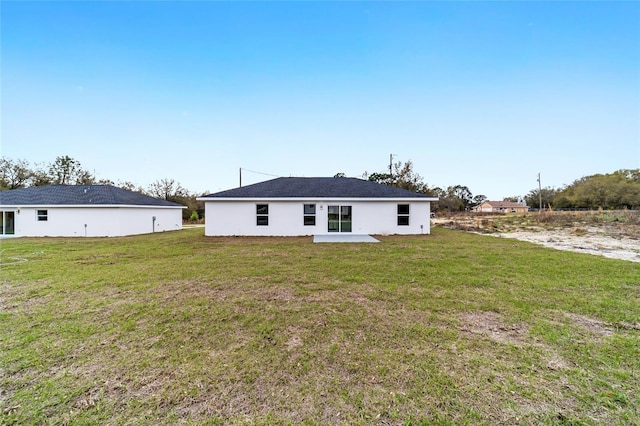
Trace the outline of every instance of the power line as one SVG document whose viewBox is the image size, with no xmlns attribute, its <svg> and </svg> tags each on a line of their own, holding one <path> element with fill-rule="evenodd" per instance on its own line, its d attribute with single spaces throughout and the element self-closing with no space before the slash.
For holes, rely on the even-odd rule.
<svg viewBox="0 0 640 426">
<path fill-rule="evenodd" d="M 274 177 L 278 178 L 280 176 L 272 174 L 261 172 L 256 171 L 240 167 L 239 170 L 239 187 L 242 187 L 242 172 L 243 170 L 257 174 Z"/>
<path fill-rule="evenodd" d="M 282 176 L 267 173 L 256 171 L 244 168 L 241 168 L 241 170 L 251 172 L 257 174 L 269 176 L 274 177 L 280 177 Z"/>
</svg>

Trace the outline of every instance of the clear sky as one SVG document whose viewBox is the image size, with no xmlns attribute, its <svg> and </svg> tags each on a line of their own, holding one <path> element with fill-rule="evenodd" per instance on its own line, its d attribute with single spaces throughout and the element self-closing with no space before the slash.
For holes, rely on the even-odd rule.
<svg viewBox="0 0 640 426">
<path fill-rule="evenodd" d="M 62 154 L 72 156 L 100 178 L 133 182 L 144 187 L 161 178 L 173 178 L 193 192 L 216 191 L 237 187 L 239 167 L 279 176 L 360 176 L 365 172 L 384 172 L 392 153 L 395 161 L 410 161 L 429 186 L 467 185 L 474 195 L 483 194 L 493 199 L 526 194 L 537 186 L 537 173 L 542 173 L 542 186 L 560 187 L 584 176 L 640 166 L 640 2 L 30 2 L 1 2 L 1 148 L 3 157 L 49 163 Z M 255 183 L 271 177 L 244 171 L 243 184 Z"/>
</svg>

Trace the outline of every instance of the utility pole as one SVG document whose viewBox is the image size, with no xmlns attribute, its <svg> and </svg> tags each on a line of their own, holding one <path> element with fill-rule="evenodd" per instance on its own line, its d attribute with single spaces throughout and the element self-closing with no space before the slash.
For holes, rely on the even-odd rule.
<svg viewBox="0 0 640 426">
<path fill-rule="evenodd" d="M 390 180 L 390 182 L 393 178 L 393 170 L 392 166 L 393 158 L 395 155 L 396 154 L 390 154 L 389 157 L 389 168 L 390 174 L 389 172 Z"/>
<path fill-rule="evenodd" d="M 542 201 L 541 186 L 541 182 L 540 173 L 538 173 L 538 177 L 537 180 L 539 184 L 539 212 L 542 213 Z"/>
<path fill-rule="evenodd" d="M 239 168 L 239 187 L 242 187 L 242 168 Z"/>
</svg>

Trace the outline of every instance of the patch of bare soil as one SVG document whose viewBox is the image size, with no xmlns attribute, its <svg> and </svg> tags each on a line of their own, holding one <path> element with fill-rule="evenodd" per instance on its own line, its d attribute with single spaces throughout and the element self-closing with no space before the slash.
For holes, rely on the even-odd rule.
<svg viewBox="0 0 640 426">
<path fill-rule="evenodd" d="M 624 211 L 610 214 L 593 212 L 548 212 L 541 216 L 537 214 L 515 215 L 480 215 L 468 214 L 445 216 L 432 219 L 434 225 L 484 234 L 502 238 L 511 238 L 542 245 L 551 248 L 589 254 L 635 262 L 640 262 L 640 211 Z"/>
<path fill-rule="evenodd" d="M 563 250 L 598 255 L 609 258 L 625 260 L 635 262 L 640 262 L 640 241 L 627 238 L 591 233 L 581 236 L 573 234 L 570 230 L 555 230 L 551 231 L 545 230 L 540 231 L 519 231 L 504 233 L 488 234 L 496 237 L 511 238 L 534 243 L 559 250 Z"/>
<path fill-rule="evenodd" d="M 583 315 L 571 313 L 565 313 L 565 315 L 572 320 L 574 324 L 597 336 L 609 336 L 613 335 L 615 331 L 613 327 L 601 320 L 593 318 L 588 317 Z"/>
<path fill-rule="evenodd" d="M 458 316 L 461 323 L 458 330 L 467 335 L 479 335 L 486 336 L 500 343 L 512 344 L 519 347 L 527 345 L 531 345 L 544 348 L 546 353 L 546 366 L 551 370 L 564 370 L 570 368 L 569 364 L 558 354 L 551 348 L 534 341 L 528 339 L 528 328 L 527 324 L 520 323 L 516 324 L 505 324 L 500 314 L 488 311 L 490 312 L 464 312 Z"/>
<path fill-rule="evenodd" d="M 504 343 L 510 343 L 516 345 L 522 344 L 525 340 L 528 330 L 526 324 L 516 324 L 508 325 L 503 322 L 501 317 L 498 313 L 492 312 L 464 312 L 459 317 L 461 325 L 458 330 L 468 334 L 485 335 L 496 341 Z"/>
</svg>

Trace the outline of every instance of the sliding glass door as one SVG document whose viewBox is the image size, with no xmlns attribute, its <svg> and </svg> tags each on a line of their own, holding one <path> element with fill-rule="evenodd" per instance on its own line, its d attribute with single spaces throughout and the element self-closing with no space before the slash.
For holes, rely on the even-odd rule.
<svg viewBox="0 0 640 426">
<path fill-rule="evenodd" d="M 348 206 L 328 205 L 328 232 L 352 232 L 352 206 Z"/>
</svg>

